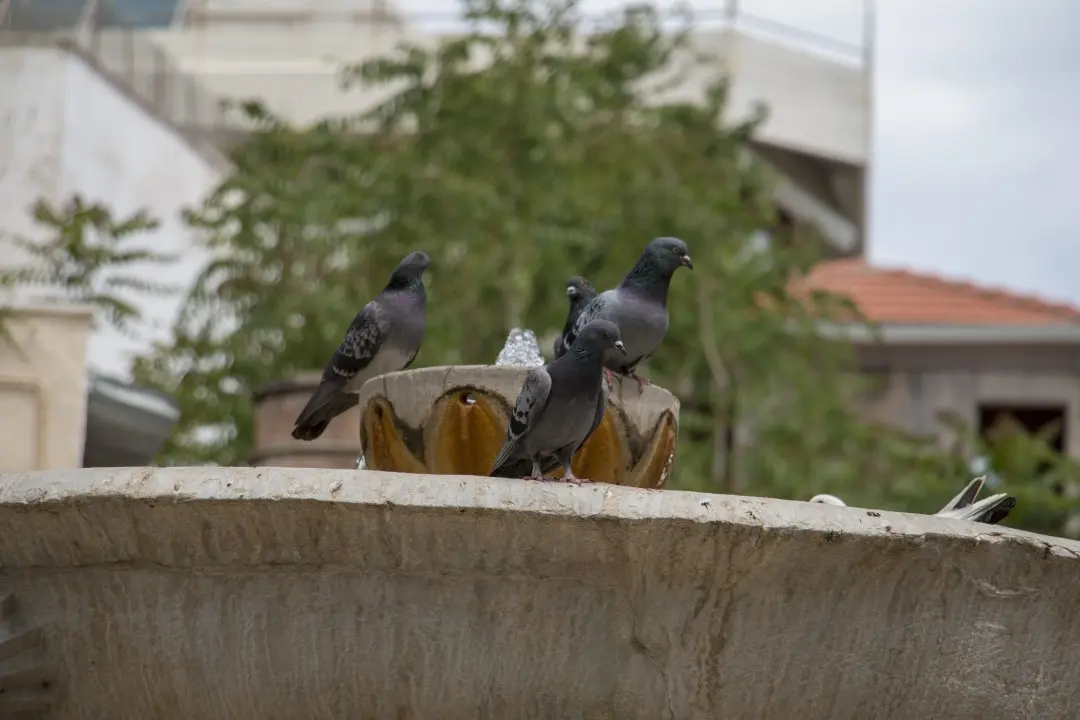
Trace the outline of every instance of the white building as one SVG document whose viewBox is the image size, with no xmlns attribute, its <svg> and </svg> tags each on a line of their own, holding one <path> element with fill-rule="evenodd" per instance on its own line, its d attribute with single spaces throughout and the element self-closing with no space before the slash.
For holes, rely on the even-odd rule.
<svg viewBox="0 0 1080 720">
<path fill-rule="evenodd" d="M 402 39 L 431 43 L 448 25 L 400 16 L 388 0 L 0 0 L 0 233 L 32 233 L 27 207 L 40 197 L 59 204 L 75 193 L 105 203 L 121 216 L 145 207 L 163 223 L 153 240 L 160 250 L 179 252 L 184 259 L 169 271 L 175 284 L 189 284 L 205 260 L 180 221 L 178 211 L 202 198 L 228 171 L 230 165 L 217 146 L 239 129 L 217 106 L 223 97 L 255 97 L 296 123 L 363 109 L 375 98 L 358 91 L 340 92 L 336 76 L 341 65 L 386 52 Z M 757 151 L 788 178 L 778 190 L 777 203 L 791 216 L 814 222 L 833 240 L 839 254 L 860 253 L 863 245 L 864 187 L 870 141 L 869 85 L 865 50 L 827 42 L 738 13 L 732 1 L 722 17 L 710 14 L 694 38 L 698 45 L 722 56 L 733 78 L 732 114 L 740 116 L 761 100 L 771 111 L 757 142 Z M 110 332 L 94 332 L 85 353 L 91 366 L 113 375 L 124 374 L 128 355 L 153 338 L 163 338 L 175 315 L 179 299 L 149 301 L 146 310 L 154 328 L 137 343 Z M 0 262 L 18 262 L 13 250 L 0 246 Z"/>
</svg>

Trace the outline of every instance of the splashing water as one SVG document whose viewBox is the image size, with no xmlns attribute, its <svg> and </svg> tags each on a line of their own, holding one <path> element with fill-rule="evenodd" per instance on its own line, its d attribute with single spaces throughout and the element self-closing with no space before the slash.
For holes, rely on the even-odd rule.
<svg viewBox="0 0 1080 720">
<path fill-rule="evenodd" d="M 536 335 L 532 330 L 513 328 L 510 332 L 506 341 L 496 360 L 496 366 L 523 366 L 528 367 L 544 365 L 544 360 L 540 350 Z"/>
</svg>

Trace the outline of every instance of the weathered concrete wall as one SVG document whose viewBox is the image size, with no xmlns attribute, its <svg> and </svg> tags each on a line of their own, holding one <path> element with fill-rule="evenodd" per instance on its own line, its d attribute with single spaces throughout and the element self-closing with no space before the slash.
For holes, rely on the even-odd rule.
<svg viewBox="0 0 1080 720">
<path fill-rule="evenodd" d="M 41 626 L 56 718 L 160 719 L 375 718 L 935 718 L 1062 718 L 1073 715 L 1080 678 L 1080 543 L 937 518 L 793 502 L 599 486 L 570 486 L 472 478 L 289 469 L 192 468 L 79 471 L 0 476 L 0 593 L 13 592 L 22 627 Z"/>
</svg>

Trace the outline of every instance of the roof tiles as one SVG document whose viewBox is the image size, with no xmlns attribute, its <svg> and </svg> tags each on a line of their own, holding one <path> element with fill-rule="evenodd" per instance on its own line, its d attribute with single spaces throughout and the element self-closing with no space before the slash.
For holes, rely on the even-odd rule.
<svg viewBox="0 0 1080 720">
<path fill-rule="evenodd" d="M 1069 305 L 1047 302 L 1034 297 L 978 286 L 972 283 L 904 270 L 872 267 L 861 258 L 826 261 L 816 267 L 799 283 L 812 289 L 848 296 L 869 320 L 884 324 L 989 326 L 998 325 L 1055 325 L 1080 323 L 1080 309 Z"/>
</svg>

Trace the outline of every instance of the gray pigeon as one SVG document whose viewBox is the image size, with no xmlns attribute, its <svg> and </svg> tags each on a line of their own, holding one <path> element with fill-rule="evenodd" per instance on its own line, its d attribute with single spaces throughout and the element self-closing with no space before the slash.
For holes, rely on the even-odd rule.
<svg viewBox="0 0 1080 720">
<path fill-rule="evenodd" d="M 602 420 L 607 401 L 607 391 L 603 373 L 603 356 L 609 350 L 626 353 L 617 325 L 602 319 L 591 322 L 583 327 L 572 345 L 563 356 L 542 367 L 534 367 L 529 370 L 516 400 L 503 445 L 494 463 L 490 477 L 521 477 L 543 480 L 544 465 L 556 461 L 548 467 L 561 466 L 564 471 L 564 480 L 579 484 L 580 480 L 573 475 L 571 464 L 573 456 Z"/>
<path fill-rule="evenodd" d="M 967 486 L 939 511 L 935 515 L 939 517 L 958 519 L 987 524 L 996 524 L 1007 517 L 1016 504 L 1016 498 L 1005 493 L 996 494 L 974 503 L 985 482 L 985 477 L 976 477 Z M 811 498 L 811 502 L 841 506 L 847 506 L 844 502 L 835 496 L 827 494 L 819 494 Z"/>
<path fill-rule="evenodd" d="M 343 341 L 324 370 L 320 384 L 297 418 L 291 435 L 296 439 L 310 441 L 320 437 L 332 419 L 356 405 L 358 398 L 356 394 L 367 380 L 382 374 L 405 369 L 412 363 L 421 345 L 426 325 L 426 293 L 421 275 L 431 262 L 426 253 L 418 251 L 407 255 L 394 270 L 384 290 L 364 307 L 353 319 Z"/>
<path fill-rule="evenodd" d="M 617 287 L 599 294 L 585 306 L 571 330 L 563 338 L 564 345 L 569 347 L 586 324 L 598 318 L 609 320 L 617 325 L 626 348 L 625 357 L 609 352 L 605 354 L 605 366 L 608 370 L 637 380 L 639 387 L 646 382 L 636 375 L 636 367 L 656 350 L 668 330 L 667 296 L 672 275 L 680 267 L 693 268 L 686 244 L 682 240 L 672 237 L 661 237 L 653 240 L 647 245 L 636 264 Z"/>
<path fill-rule="evenodd" d="M 554 348 L 554 358 L 560 357 L 565 353 L 569 346 L 564 344 L 565 336 L 572 330 L 577 319 L 586 305 L 597 296 L 597 292 L 583 276 L 573 276 L 568 281 L 566 291 L 569 301 L 568 314 L 561 334 L 555 339 Z"/>
</svg>

